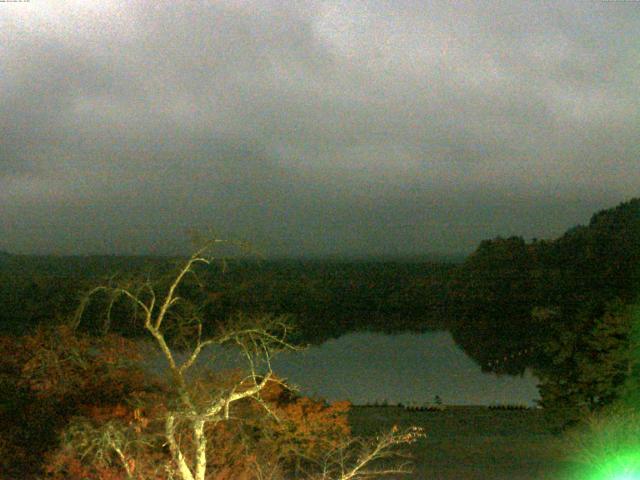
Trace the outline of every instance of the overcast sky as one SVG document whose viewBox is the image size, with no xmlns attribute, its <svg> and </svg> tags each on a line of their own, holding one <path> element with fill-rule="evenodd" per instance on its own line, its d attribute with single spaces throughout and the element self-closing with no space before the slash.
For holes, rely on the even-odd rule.
<svg viewBox="0 0 640 480">
<path fill-rule="evenodd" d="M 342 1 L 236 0 L 196 1 L 32 0 L 28 3 L 0 3 L 0 248 L 19 253 L 171 253 L 189 247 L 185 230 L 213 228 L 219 236 L 252 240 L 266 255 L 337 254 L 404 254 L 472 251 L 481 239 L 504 235 L 550 238 L 579 223 L 586 223 L 593 212 L 640 195 L 640 3 L 631 1 L 508 1 L 430 2 L 414 0 Z"/>
</svg>

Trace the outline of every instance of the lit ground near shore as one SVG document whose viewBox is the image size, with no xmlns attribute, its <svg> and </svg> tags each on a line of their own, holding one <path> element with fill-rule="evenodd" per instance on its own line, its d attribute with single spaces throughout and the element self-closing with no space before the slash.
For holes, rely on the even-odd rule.
<svg viewBox="0 0 640 480">
<path fill-rule="evenodd" d="M 444 412 L 409 412 L 397 407 L 353 407 L 350 417 L 354 435 L 370 435 L 393 426 L 419 426 L 424 428 L 427 437 L 410 447 L 415 460 L 415 473 L 404 478 L 414 479 L 461 480 L 565 480 L 562 472 L 565 468 L 562 459 L 562 447 L 557 437 L 550 433 L 541 410 L 491 410 L 485 407 L 448 407 Z"/>
</svg>

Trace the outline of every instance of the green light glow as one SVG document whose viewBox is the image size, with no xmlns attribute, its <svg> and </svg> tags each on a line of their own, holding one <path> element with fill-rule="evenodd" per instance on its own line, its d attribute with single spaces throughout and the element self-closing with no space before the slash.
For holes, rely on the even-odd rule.
<svg viewBox="0 0 640 480">
<path fill-rule="evenodd" d="M 628 454 L 618 455 L 613 458 L 607 459 L 594 473 L 590 478 L 594 480 L 640 480 L 640 455 L 636 452 L 632 454 Z"/>
<path fill-rule="evenodd" d="M 608 458 L 594 459 L 588 464 L 584 464 L 581 468 L 567 476 L 567 480 L 640 480 L 640 448 L 632 452 L 615 454 Z"/>
<path fill-rule="evenodd" d="M 631 324 L 631 374 L 628 379 L 624 397 L 617 402 L 618 408 L 610 408 L 608 414 L 600 417 L 593 417 L 586 435 L 582 437 L 580 453 L 576 459 L 581 467 L 568 476 L 567 480 L 640 480 L 640 411 L 638 407 L 640 399 L 640 360 L 638 356 L 640 352 L 640 309 L 636 303 L 629 311 Z"/>
</svg>

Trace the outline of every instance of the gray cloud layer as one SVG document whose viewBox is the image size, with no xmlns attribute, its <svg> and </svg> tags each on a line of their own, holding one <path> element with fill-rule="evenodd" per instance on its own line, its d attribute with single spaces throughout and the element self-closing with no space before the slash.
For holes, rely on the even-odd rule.
<svg viewBox="0 0 640 480">
<path fill-rule="evenodd" d="M 638 194 L 640 147 L 640 5 L 633 2 L 487 2 L 222 0 L 214 2 L 138 1 L 70 1 L 63 4 L 33 0 L 29 3 L 0 4 L 0 202 L 1 247 L 20 252 L 167 252 L 186 247 L 185 228 L 213 226 L 220 234 L 252 239 L 269 254 L 371 253 L 416 253 L 430 251 L 470 251 L 480 239 L 497 235 L 553 236 L 588 218 L 591 212 Z"/>
</svg>

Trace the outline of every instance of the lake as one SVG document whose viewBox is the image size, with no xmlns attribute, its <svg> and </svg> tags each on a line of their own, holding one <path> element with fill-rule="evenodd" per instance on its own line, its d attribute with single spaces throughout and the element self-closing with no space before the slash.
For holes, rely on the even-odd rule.
<svg viewBox="0 0 640 480">
<path fill-rule="evenodd" d="M 537 386 L 538 380 L 527 370 L 523 376 L 499 376 L 484 372 L 455 343 L 449 332 L 409 333 L 390 335 L 380 333 L 362 332 L 348 334 L 300 352 L 290 353 L 277 357 L 273 363 L 274 371 L 299 387 L 302 393 L 325 398 L 329 400 L 347 399 L 356 404 L 360 404 L 386 401 L 390 403 L 431 403 L 437 394 L 445 404 L 468 405 L 489 405 L 501 403 L 511 403 L 534 405 L 539 396 Z"/>
<path fill-rule="evenodd" d="M 523 376 L 500 376 L 482 371 L 455 343 L 450 333 L 441 331 L 420 334 L 408 333 L 391 335 L 379 333 L 364 332 L 348 334 L 302 351 L 281 354 L 274 359 L 273 366 L 275 373 L 297 386 L 303 394 L 324 398 L 330 401 L 347 399 L 356 404 L 361 404 L 387 401 L 391 403 L 431 403 L 437 394 L 445 404 L 458 405 L 524 404 L 531 407 L 539 397 L 536 378 L 527 370 Z M 219 368 L 228 368 L 234 363 L 219 352 L 214 364 Z M 201 366 L 208 361 L 203 357 Z"/>
</svg>

